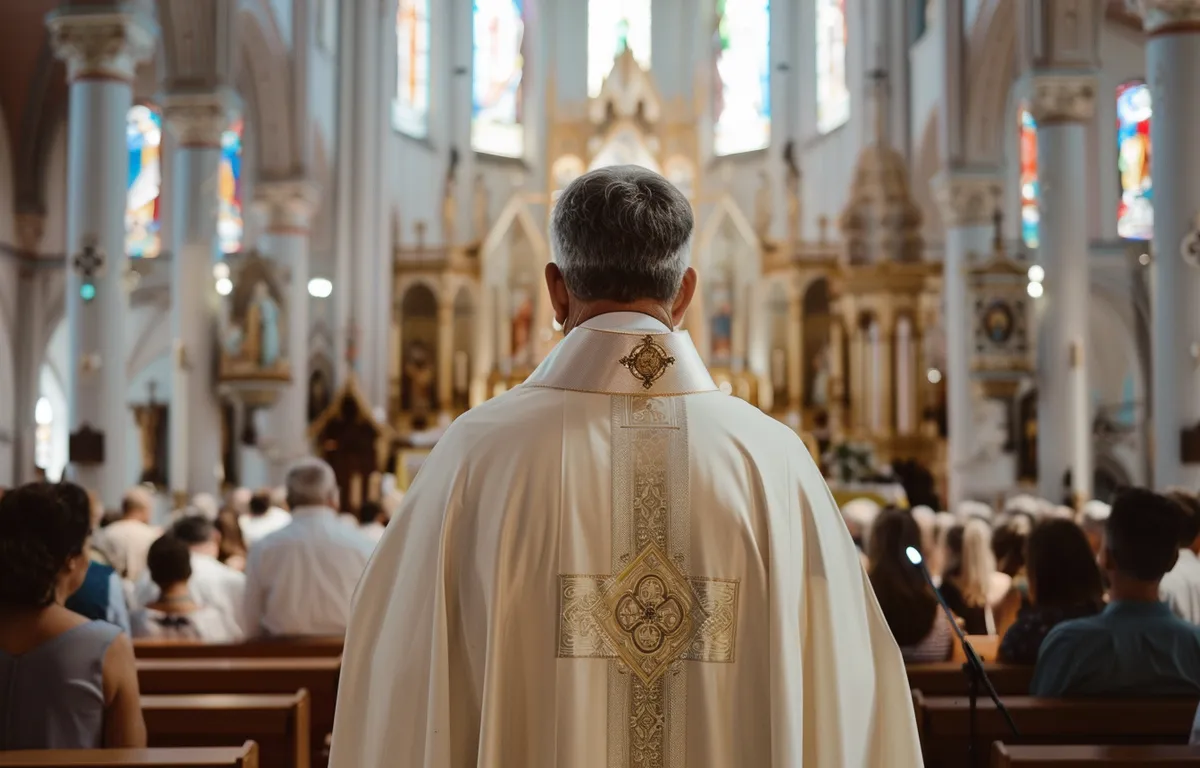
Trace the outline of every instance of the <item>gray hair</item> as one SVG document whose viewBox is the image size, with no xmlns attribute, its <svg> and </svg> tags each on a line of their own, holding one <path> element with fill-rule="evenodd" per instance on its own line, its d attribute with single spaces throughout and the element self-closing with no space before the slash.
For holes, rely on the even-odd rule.
<svg viewBox="0 0 1200 768">
<path fill-rule="evenodd" d="M 299 461 L 290 468 L 286 476 L 287 502 L 293 509 L 300 506 L 320 506 L 329 505 L 337 508 L 339 501 L 339 492 L 335 473 L 329 464 L 317 458 L 306 458 Z"/>
<path fill-rule="evenodd" d="M 572 295 L 584 301 L 607 300 L 622 303 L 645 299 L 668 302 L 678 294 L 689 261 L 694 222 L 691 205 L 682 193 L 661 175 L 637 166 L 613 166 L 592 171 L 572 181 L 562 193 L 554 209 L 551 224 L 551 242 L 554 258 Z"/>
</svg>

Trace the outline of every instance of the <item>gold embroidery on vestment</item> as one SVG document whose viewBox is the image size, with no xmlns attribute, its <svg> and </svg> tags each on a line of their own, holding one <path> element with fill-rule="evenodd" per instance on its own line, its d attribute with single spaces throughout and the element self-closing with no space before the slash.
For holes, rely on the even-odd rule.
<svg viewBox="0 0 1200 768">
<path fill-rule="evenodd" d="M 641 341 L 635 346 L 629 354 L 619 360 L 619 364 L 627 368 L 633 376 L 642 382 L 643 389 L 650 389 L 657 380 L 663 376 L 669 366 L 675 364 L 675 358 L 669 355 L 664 347 L 655 340 L 653 335 L 648 334 L 642 337 Z"/>
<path fill-rule="evenodd" d="M 559 658 L 609 658 L 609 768 L 685 768 L 686 684 L 683 662 L 731 663 L 735 658 L 739 584 L 738 580 L 690 577 L 690 524 L 687 431 L 683 399 L 615 396 L 612 401 L 613 477 L 612 564 L 614 575 L 560 575 L 558 645 Z"/>
</svg>

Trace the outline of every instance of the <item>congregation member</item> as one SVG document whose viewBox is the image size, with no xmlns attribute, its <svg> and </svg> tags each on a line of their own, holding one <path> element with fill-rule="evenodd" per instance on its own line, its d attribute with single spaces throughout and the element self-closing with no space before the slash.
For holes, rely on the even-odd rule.
<svg viewBox="0 0 1200 768">
<path fill-rule="evenodd" d="M 7 492 L 0 501 L 0 751 L 24 749 L 83 749 L 107 747 L 145 747 L 146 737 L 132 647 L 128 636 L 112 623 L 82 617 L 63 606 L 68 596 L 81 586 L 89 566 L 88 543 L 92 523 L 89 511 L 78 504 L 65 504 L 56 486 L 37 482 Z"/>
<path fill-rule="evenodd" d="M 869 576 L 876 598 L 906 663 L 922 663 L 946 661 L 951 656 L 955 634 L 934 593 L 921 571 L 905 556 L 908 548 L 915 548 L 924 555 L 925 551 L 920 528 L 913 514 L 890 506 L 877 517 L 870 535 L 870 554 Z"/>
<path fill-rule="evenodd" d="M 347 527 L 338 521 L 339 491 L 332 467 L 318 459 L 304 459 L 289 470 L 287 477 L 287 503 L 291 510 L 291 523 L 251 547 L 247 562 L 244 625 L 248 637 L 264 635 L 286 636 L 341 635 L 345 633 L 355 588 L 375 548 L 375 543 L 356 528 Z"/>
<path fill-rule="evenodd" d="M 239 517 L 239 523 L 244 541 L 247 548 L 252 548 L 257 542 L 282 529 L 292 522 L 292 518 L 288 511 L 272 503 L 271 494 L 267 491 L 259 491 L 252 496 L 249 502 L 249 514 Z"/>
<path fill-rule="evenodd" d="M 1095 557 L 1099 558 L 1104 548 L 1104 536 L 1107 520 L 1111 512 L 1111 505 L 1098 500 L 1091 500 L 1083 504 L 1077 517 L 1080 526 L 1086 535 Z"/>
<path fill-rule="evenodd" d="M 618 764 L 699 768 L 816 766 L 914 768 L 923 762 L 902 655 L 873 596 L 854 543 L 818 468 L 795 431 L 742 400 L 721 393 L 681 323 L 698 283 L 688 263 L 693 231 L 692 204 L 668 179 L 641 167 L 613 166 L 583 174 L 564 189 L 552 212 L 553 259 L 544 269 L 554 313 L 566 336 L 524 383 L 460 416 L 438 441 L 407 493 L 361 582 L 345 644 L 330 762 L 332 768 L 490 766 L 598 768 Z"/>
<path fill-rule="evenodd" d="M 1016 620 L 1003 636 L 998 653 L 998 661 L 1030 665 L 1035 663 L 1044 638 L 1057 625 L 1063 621 L 1095 615 L 1104 608 L 1104 590 L 1100 571 L 1085 535 L 1078 525 L 1069 520 L 1049 518 L 1036 525 L 1028 538 L 1026 568 L 1029 604 L 1022 608 Z"/>
<path fill-rule="evenodd" d="M 374 542 L 378 543 L 382 538 L 388 523 L 388 516 L 381 503 L 366 500 L 359 508 L 360 531 Z"/>
<path fill-rule="evenodd" d="M 185 586 L 188 595 L 197 605 L 213 609 L 222 627 L 221 635 L 232 640 L 241 640 L 245 633 L 242 624 L 244 616 L 245 575 L 219 562 L 220 536 L 214 524 L 201 511 L 187 513 L 173 524 L 167 534 L 183 543 L 188 550 L 190 575 Z M 148 573 L 138 585 L 137 604 L 145 607 L 160 599 L 160 582 Z"/>
<path fill-rule="evenodd" d="M 1183 514 L 1177 563 L 1164 577 L 1160 586 L 1160 598 L 1168 604 L 1175 615 L 1195 625 L 1200 625 L 1200 528 L 1200 502 L 1195 495 L 1176 491 L 1167 494 L 1170 499 L 1178 504 Z"/>
<path fill-rule="evenodd" d="M 946 561 L 940 591 L 948 606 L 963 622 L 963 630 L 969 635 L 994 635 L 1006 628 L 1019 605 L 1019 596 L 1012 588 L 1012 578 L 997 569 L 991 542 L 991 526 L 979 516 L 975 516 L 962 525 L 956 526 L 947 534 Z"/>
<path fill-rule="evenodd" d="M 1043 641 L 1030 690 L 1031 695 L 1049 697 L 1092 696 L 1131 697 L 1200 696 L 1200 629 L 1175 616 L 1159 596 L 1160 581 L 1177 560 L 1181 513 L 1176 502 L 1144 489 L 1129 489 L 1117 494 L 1106 523 L 1101 564 L 1109 576 L 1110 604 L 1096 616 L 1064 622 L 1055 627 Z"/>
<path fill-rule="evenodd" d="M 244 572 L 246 563 L 247 549 L 243 536 L 237 511 L 228 508 L 220 511 L 214 524 L 219 536 L 218 561 L 236 571 Z"/>
<path fill-rule="evenodd" d="M 150 545 L 162 534 L 161 530 L 151 524 L 154 505 L 153 496 L 149 490 L 140 486 L 132 489 L 125 494 L 121 504 L 120 519 L 106 526 L 100 536 L 103 540 L 103 545 L 123 566 L 122 577 L 135 584 L 146 568 L 146 558 Z"/>
<path fill-rule="evenodd" d="M 157 596 L 145 606 L 132 614 L 133 634 L 138 638 L 210 642 L 229 642 L 237 639 L 230 631 L 225 617 L 214 607 L 203 605 L 191 591 L 193 553 L 187 543 L 170 532 L 159 538 L 151 547 L 147 559 L 147 567 L 157 591 Z"/>
<path fill-rule="evenodd" d="M 66 608 L 89 619 L 107 621 L 129 634 L 131 629 L 124 583 L 116 569 L 107 562 L 96 547 L 88 547 L 89 558 L 88 567 L 82 584 L 65 602 Z M 94 529 L 104 510 L 82 487 L 70 482 L 61 482 L 53 486 L 61 502 L 75 515 L 85 515 Z"/>
</svg>

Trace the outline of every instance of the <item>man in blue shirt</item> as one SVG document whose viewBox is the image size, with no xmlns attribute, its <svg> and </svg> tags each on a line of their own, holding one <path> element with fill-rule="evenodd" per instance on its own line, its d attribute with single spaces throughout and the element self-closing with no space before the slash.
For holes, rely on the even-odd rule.
<svg viewBox="0 0 1200 768">
<path fill-rule="evenodd" d="M 1119 493 L 1106 524 L 1106 538 L 1100 561 L 1111 583 L 1109 607 L 1096 616 L 1065 622 L 1052 629 L 1042 644 L 1031 688 L 1032 695 L 1046 697 L 1099 696 L 1200 696 L 1200 629 L 1176 617 L 1167 605 L 1159 600 L 1159 581 L 1175 565 L 1182 513 L 1174 501 L 1144 489 L 1132 489 Z"/>
</svg>

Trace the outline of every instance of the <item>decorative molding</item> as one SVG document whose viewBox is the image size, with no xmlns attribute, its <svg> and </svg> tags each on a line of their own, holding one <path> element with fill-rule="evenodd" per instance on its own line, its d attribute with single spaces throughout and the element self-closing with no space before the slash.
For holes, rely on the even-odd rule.
<svg viewBox="0 0 1200 768">
<path fill-rule="evenodd" d="M 1096 79 L 1092 74 L 1044 75 L 1034 75 L 1032 82 L 1032 96 L 1030 108 L 1034 118 L 1039 124 L 1059 122 L 1087 122 L 1094 116 L 1096 96 Z"/>
<path fill-rule="evenodd" d="M 256 188 L 257 197 L 256 202 L 267 214 L 267 231 L 276 233 L 299 232 L 307 233 L 313 216 L 318 208 L 320 196 L 320 188 L 316 183 L 302 179 L 267 181 L 260 182 Z"/>
<path fill-rule="evenodd" d="M 1149 34 L 1161 33 L 1180 26 L 1193 30 L 1200 28 L 1200 0 L 1126 0 L 1126 9 L 1140 16 L 1145 30 Z"/>
<path fill-rule="evenodd" d="M 942 172 L 934 181 L 934 194 L 943 223 L 948 228 L 956 228 L 992 226 L 996 208 L 1002 193 L 1002 184 L 995 176 L 958 173 L 952 172 Z"/>
<path fill-rule="evenodd" d="M 81 79 L 105 79 L 132 82 L 139 62 L 149 59 L 153 53 L 157 29 L 155 23 L 138 12 L 126 11 L 92 12 L 86 7 L 72 8 L 68 7 L 49 13 L 46 22 L 50 32 L 52 48 L 56 56 L 67 63 L 69 83 Z"/>
<path fill-rule="evenodd" d="M 208 92 L 166 94 L 161 98 L 164 119 L 179 138 L 181 146 L 192 148 L 219 148 L 223 131 L 229 126 L 233 104 L 236 100 L 226 88 Z"/>
</svg>

